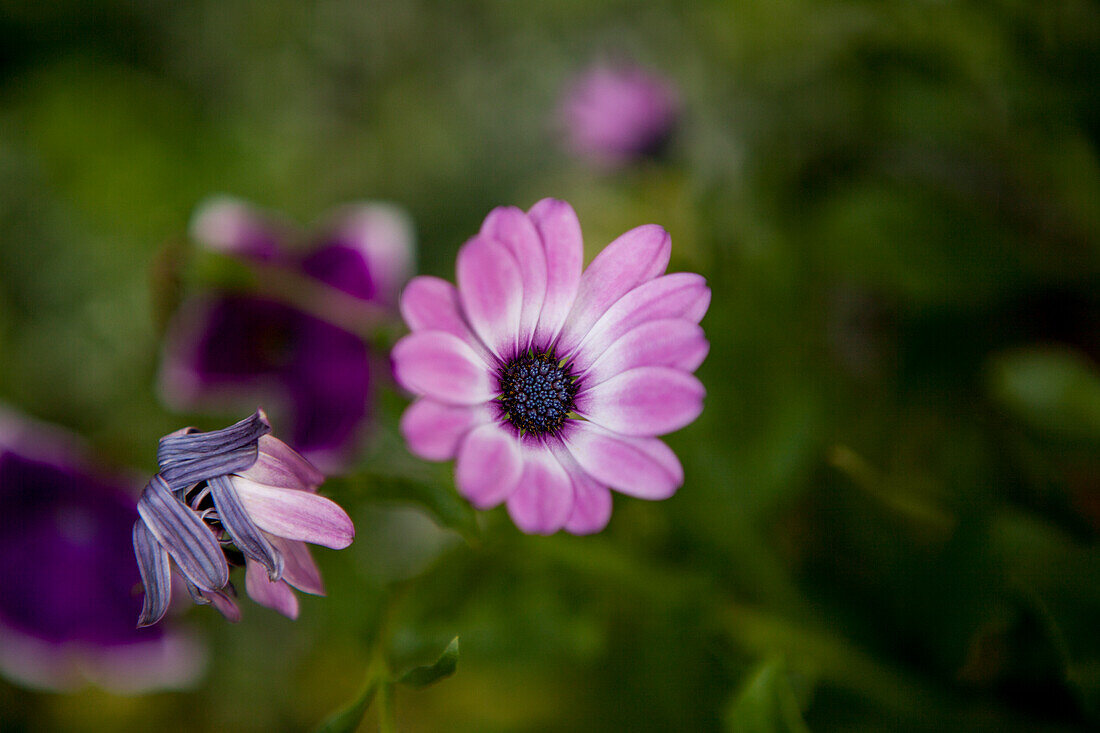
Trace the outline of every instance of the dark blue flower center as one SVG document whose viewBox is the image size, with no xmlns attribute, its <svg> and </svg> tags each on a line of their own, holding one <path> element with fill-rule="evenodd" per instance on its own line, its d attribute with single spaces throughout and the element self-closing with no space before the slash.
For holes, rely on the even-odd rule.
<svg viewBox="0 0 1100 733">
<path fill-rule="evenodd" d="M 562 365 L 552 353 L 532 354 L 528 353 L 517 357 L 506 364 L 499 372 L 500 401 L 507 420 L 521 431 L 541 435 L 558 431 L 574 408 L 574 400 L 577 390 L 575 379 L 567 365 Z"/>
</svg>

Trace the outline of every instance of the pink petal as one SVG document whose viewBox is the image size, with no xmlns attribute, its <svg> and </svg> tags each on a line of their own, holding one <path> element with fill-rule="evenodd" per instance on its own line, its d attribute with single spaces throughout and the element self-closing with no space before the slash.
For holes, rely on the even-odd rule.
<svg viewBox="0 0 1100 733">
<path fill-rule="evenodd" d="M 241 200 L 226 196 L 217 196 L 203 202 L 195 211 L 190 226 L 190 234 L 197 241 L 211 249 L 233 255 L 263 260 L 277 259 L 285 255 L 280 243 L 292 232 L 293 228 Z"/>
<path fill-rule="evenodd" d="M 399 340 L 392 350 L 395 377 L 402 386 L 415 393 L 429 396 L 443 402 L 454 404 L 477 404 L 493 399 L 497 386 L 487 366 L 467 343 L 453 335 L 439 331 L 420 331 L 408 335 Z"/>
<path fill-rule="evenodd" d="M 400 311 L 406 323 L 412 331 L 427 330 L 441 330 L 463 338 L 469 331 L 461 315 L 457 290 L 448 282 L 435 276 L 419 276 L 412 279 L 402 293 L 400 300 Z"/>
<path fill-rule="evenodd" d="M 597 481 L 623 493 L 643 499 L 656 500 L 665 499 L 673 495 L 683 482 L 683 471 L 677 457 L 667 445 L 655 438 L 634 438 L 615 434 L 589 423 L 577 422 L 565 441 L 570 452 L 584 471 Z"/>
<path fill-rule="evenodd" d="M 674 368 L 654 366 L 636 368 L 619 374 L 579 395 L 577 399 L 577 412 L 604 427 L 624 435 L 641 436 L 661 435 L 681 428 L 693 422 L 702 411 L 705 390 L 699 380 L 687 373 Z"/>
<path fill-rule="evenodd" d="M 670 237 L 664 229 L 656 225 L 643 225 L 627 232 L 608 245 L 591 263 L 581 277 L 575 302 L 562 330 L 558 343 L 558 354 L 569 353 L 579 344 L 592 326 L 615 301 L 634 288 L 663 273 L 667 267 L 671 249 Z"/>
<path fill-rule="evenodd" d="M 381 203 L 353 205 L 340 211 L 336 218 L 330 238 L 354 249 L 362 254 L 379 300 L 388 303 L 393 303 L 401 286 L 412 272 L 415 252 L 413 225 L 408 215 L 398 207 Z"/>
<path fill-rule="evenodd" d="M 551 534 L 561 529 L 570 515 L 573 505 L 573 487 L 568 474 L 551 452 L 543 446 L 524 449 L 523 472 L 514 490 L 507 499 L 508 512 L 519 529 L 528 534 Z"/>
<path fill-rule="evenodd" d="M 540 237 L 545 256 L 547 271 L 546 292 L 535 333 L 534 341 L 536 348 L 543 348 L 553 344 L 574 302 L 581 277 L 583 262 L 583 243 L 580 225 L 573 208 L 564 201 L 547 198 L 536 203 L 528 212 L 528 217 L 534 225 Z"/>
<path fill-rule="evenodd" d="M 269 580 L 263 567 L 254 561 L 246 560 L 246 589 L 250 597 L 259 604 L 277 611 L 290 619 L 298 618 L 299 608 L 298 599 L 288 585 L 281 580 L 273 582 Z"/>
<path fill-rule="evenodd" d="M 665 366 L 692 373 L 701 364 L 709 350 L 709 345 L 700 326 L 686 319 L 660 319 L 644 323 L 625 333 L 598 356 L 583 376 L 583 383 L 587 386 L 594 386 L 620 373 L 640 366 Z"/>
<path fill-rule="evenodd" d="M 608 524 L 612 511 L 612 500 L 610 490 L 597 482 L 582 471 L 578 471 L 570 474 L 573 481 L 574 503 L 572 512 L 564 527 L 569 532 L 576 535 L 594 534 L 603 530 Z"/>
<path fill-rule="evenodd" d="M 525 213 L 514 207 L 498 207 L 491 212 L 483 223 L 480 234 L 504 244 L 512 254 L 519 267 L 523 289 L 517 347 L 521 351 L 528 348 L 541 312 L 547 284 L 547 262 L 540 237 Z"/>
<path fill-rule="evenodd" d="M 480 510 L 497 506 L 510 495 L 519 479 L 523 468 L 518 439 L 495 422 L 476 428 L 468 433 L 458 449 L 455 471 L 458 491 Z"/>
<path fill-rule="evenodd" d="M 470 329 L 463 316 L 457 289 L 449 282 L 433 276 L 418 276 L 411 281 L 401 295 L 400 308 L 403 317 L 411 331 L 433 330 L 443 331 L 456 336 L 465 341 L 487 361 L 491 361 L 491 356 L 482 342 Z"/>
<path fill-rule="evenodd" d="M 267 539 L 277 550 L 281 552 L 284 559 L 284 569 L 282 579 L 298 590 L 315 595 L 325 595 L 323 583 L 320 572 L 306 544 L 299 541 L 289 540 L 272 535 L 267 535 Z"/>
<path fill-rule="evenodd" d="M 221 590 L 208 592 L 206 591 L 199 591 L 199 595 L 212 605 L 226 620 L 232 623 L 239 623 L 241 616 L 240 609 L 234 597 Z"/>
<path fill-rule="evenodd" d="M 324 481 L 324 475 L 311 463 L 284 442 L 269 435 L 259 437 L 257 461 L 247 469 L 237 474 L 258 483 L 276 487 L 313 491 Z"/>
<path fill-rule="evenodd" d="M 403 414 L 400 421 L 400 431 L 413 453 L 428 460 L 441 461 L 453 458 L 461 439 L 473 428 L 491 420 L 492 414 L 489 405 L 461 406 L 444 404 L 428 398 L 418 398 Z"/>
<path fill-rule="evenodd" d="M 340 550 L 350 545 L 354 537 L 354 527 L 346 512 L 331 500 L 308 492 L 265 486 L 234 475 L 232 481 L 243 504 L 256 525 L 267 533 L 288 539 L 309 542 Z"/>
<path fill-rule="evenodd" d="M 584 370 L 619 338 L 635 327 L 651 320 L 674 318 L 684 319 L 705 313 L 705 307 L 700 311 L 700 303 L 709 303 L 709 290 L 703 277 L 693 273 L 677 273 L 657 278 L 635 288 L 618 300 L 604 313 L 583 338 L 573 357 L 574 369 Z M 563 357 L 567 353 L 558 351 Z"/>
<path fill-rule="evenodd" d="M 478 235 L 466 243 L 459 251 L 456 265 L 459 297 L 465 314 L 474 331 L 498 358 L 508 359 L 515 353 L 523 302 L 523 282 L 520 268 L 511 252 L 500 242 Z"/>
</svg>

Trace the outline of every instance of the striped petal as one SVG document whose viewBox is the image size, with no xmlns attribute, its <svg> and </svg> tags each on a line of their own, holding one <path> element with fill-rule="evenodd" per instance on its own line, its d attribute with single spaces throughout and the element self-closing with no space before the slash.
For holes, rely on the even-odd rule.
<svg viewBox="0 0 1100 733">
<path fill-rule="evenodd" d="M 220 522 L 228 532 L 239 550 L 248 558 L 263 566 L 273 581 L 281 578 L 283 571 L 283 557 L 268 541 L 247 512 L 242 504 L 232 481 L 228 477 L 220 476 L 209 481 L 212 497 L 217 508 Z"/>
<path fill-rule="evenodd" d="M 170 554 L 183 574 L 202 591 L 213 591 L 228 584 L 228 566 L 219 543 L 211 531 L 197 514 L 177 499 L 162 478 L 158 474 L 148 483 L 137 504 L 138 513 L 159 544 Z"/>
<path fill-rule="evenodd" d="M 257 460 L 257 439 L 271 430 L 263 410 L 258 410 L 252 416 L 224 429 L 206 432 L 178 432 L 161 439 L 158 448 L 157 458 L 161 476 L 172 489 L 176 490 L 213 477 L 246 469 Z"/>
<path fill-rule="evenodd" d="M 143 606 L 137 624 L 139 628 L 157 623 L 166 613 L 171 597 L 171 577 L 168 553 L 159 544 L 143 522 L 139 520 L 133 526 L 133 544 L 144 592 Z"/>
</svg>

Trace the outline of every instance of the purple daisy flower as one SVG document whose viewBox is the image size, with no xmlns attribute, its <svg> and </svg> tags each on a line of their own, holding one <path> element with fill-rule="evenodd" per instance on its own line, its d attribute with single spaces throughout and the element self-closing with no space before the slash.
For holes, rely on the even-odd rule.
<svg viewBox="0 0 1100 733">
<path fill-rule="evenodd" d="M 216 409 L 260 401 L 273 406 L 290 423 L 289 442 L 311 460 L 331 471 L 344 465 L 368 416 L 371 356 L 361 336 L 338 325 L 357 319 L 369 320 L 394 308 L 399 290 L 411 273 L 413 256 L 412 231 L 407 217 L 394 207 L 377 203 L 354 206 L 337 211 L 320 230 L 322 235 L 300 249 L 286 244 L 304 238 L 292 226 L 236 200 L 221 197 L 199 207 L 192 224 L 192 236 L 209 248 L 245 259 L 272 272 L 287 271 L 318 283 L 308 312 L 280 300 L 250 295 L 220 294 L 195 297 L 182 304 L 167 332 L 160 381 L 165 400 L 177 410 Z"/>
<path fill-rule="evenodd" d="M 642 499 L 667 499 L 684 481 L 678 457 L 656 437 L 687 425 L 701 413 L 704 388 L 692 374 L 710 348 L 699 325 L 711 298 L 703 276 L 689 273 L 664 274 L 670 255 L 670 236 L 658 225 L 643 225 L 616 238 L 582 273 L 583 246 L 580 227 L 573 209 L 565 202 L 545 198 L 525 213 L 514 207 L 493 210 L 478 233 L 461 248 L 457 260 L 457 289 L 444 280 L 424 276 L 413 279 L 401 297 L 402 314 L 413 332 L 396 343 L 392 355 L 397 381 L 419 396 L 402 417 L 401 430 L 413 452 L 432 461 L 456 458 L 457 490 L 479 509 L 505 503 L 515 524 L 526 533 L 552 533 L 562 528 L 577 534 L 597 532 L 607 525 L 611 510 L 610 488 Z"/>
<path fill-rule="evenodd" d="M 567 148 L 576 155 L 606 166 L 618 166 L 638 158 L 658 152 L 670 135 L 679 117 L 679 103 L 674 89 L 667 81 L 638 66 L 599 64 L 580 74 L 566 90 L 560 112 Z"/>
<path fill-rule="evenodd" d="M 184 686 L 197 678 L 205 666 L 205 649 L 194 638 L 171 626 L 138 631 L 132 623 L 142 603 L 135 593 L 140 578 L 130 559 L 128 532 L 137 515 L 131 481 L 102 475 L 89 468 L 76 441 L 62 433 L 0 411 L 0 496 L 5 508 L 0 524 L 0 589 L 0 674 L 28 686 L 66 690 L 91 682 L 120 693 Z"/>
<path fill-rule="evenodd" d="M 148 483 L 137 505 L 140 518 L 133 526 L 133 546 L 146 594 L 138 626 L 152 625 L 162 618 L 170 600 L 173 568 L 198 604 L 212 604 L 233 622 L 240 618 L 229 579 L 229 564 L 246 564 L 246 589 L 253 600 L 296 619 L 299 602 L 290 587 L 316 595 L 324 595 L 320 574 L 304 542 L 340 549 L 350 545 L 355 530 L 347 514 L 332 501 L 315 493 L 324 476 L 295 450 L 269 435 L 270 427 L 262 410 L 254 415 L 226 429 L 203 433 L 189 427 L 161 438 L 158 454 L 160 472 Z"/>
</svg>

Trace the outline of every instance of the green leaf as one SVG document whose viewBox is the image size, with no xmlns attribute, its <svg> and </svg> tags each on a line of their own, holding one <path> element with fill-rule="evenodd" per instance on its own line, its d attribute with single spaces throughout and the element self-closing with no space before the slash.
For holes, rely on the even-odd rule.
<svg viewBox="0 0 1100 733">
<path fill-rule="evenodd" d="M 1073 351 L 1051 348 L 1016 351 L 1000 355 L 994 360 L 990 373 L 990 389 L 994 397 L 1016 416 L 1031 427 L 1059 438 L 1087 442 L 1100 442 L 1100 378 L 1095 365 Z"/>
<path fill-rule="evenodd" d="M 810 733 L 802 717 L 798 700 L 791 686 L 785 666 L 781 659 L 769 659 L 758 666 L 731 705 L 726 716 L 726 730 L 737 733 Z"/>
<path fill-rule="evenodd" d="M 359 726 L 365 714 L 369 708 L 378 690 L 378 680 L 377 675 L 372 674 L 366 685 L 358 697 L 346 706 L 333 714 L 318 726 L 315 733 L 353 733 Z"/>
<path fill-rule="evenodd" d="M 435 663 L 431 665 L 413 668 L 400 677 L 398 682 L 406 686 L 419 689 L 433 684 L 453 674 L 456 670 L 459 654 L 459 637 L 456 636 L 449 644 Z"/>
</svg>

